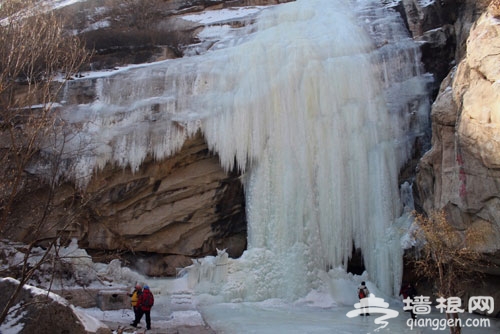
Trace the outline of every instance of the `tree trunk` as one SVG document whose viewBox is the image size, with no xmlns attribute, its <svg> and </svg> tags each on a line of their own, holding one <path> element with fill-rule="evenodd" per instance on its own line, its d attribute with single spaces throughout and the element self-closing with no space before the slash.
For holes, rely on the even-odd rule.
<svg viewBox="0 0 500 334">
<path fill-rule="evenodd" d="M 446 317 L 449 322 L 451 318 L 453 320 L 452 322 L 452 326 L 448 327 L 450 328 L 450 334 L 461 334 L 460 319 L 459 321 L 458 313 L 446 313 Z"/>
</svg>

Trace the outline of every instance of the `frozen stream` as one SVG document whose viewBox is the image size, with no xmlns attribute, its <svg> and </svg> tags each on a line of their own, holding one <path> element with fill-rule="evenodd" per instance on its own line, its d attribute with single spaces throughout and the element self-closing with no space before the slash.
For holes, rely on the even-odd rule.
<svg viewBox="0 0 500 334">
<path fill-rule="evenodd" d="M 408 325 L 409 313 L 402 313 L 396 318 L 390 320 L 387 328 L 377 329 L 381 326 L 374 323 L 375 316 L 348 318 L 345 314 L 353 309 L 345 306 L 329 309 L 322 309 L 290 306 L 276 307 L 265 305 L 242 303 L 244 304 L 219 304 L 201 308 L 206 321 L 217 333 L 224 334 L 274 334 L 279 333 L 302 334 L 323 334 L 388 333 L 434 333 L 438 332 L 449 333 L 449 329 L 441 325 L 437 322 L 444 320 L 444 315 L 435 312 L 425 318 L 434 321 L 435 327 L 414 328 L 413 331 Z M 500 324 L 498 320 L 492 318 L 490 327 L 483 327 L 463 328 L 462 333 L 492 334 L 500 332 Z M 480 319 L 476 316 L 470 316 L 463 319 Z"/>
<path fill-rule="evenodd" d="M 260 302 L 243 302 L 233 303 L 217 302 L 211 295 L 194 295 L 194 291 L 189 290 L 186 278 L 147 280 L 155 295 L 156 302 L 152 312 L 152 331 L 146 333 L 157 334 L 175 333 L 180 327 L 188 333 L 207 334 L 214 332 L 218 334 L 274 334 L 278 333 L 303 334 L 331 334 L 418 333 L 425 334 L 450 332 L 444 323 L 445 317 L 434 306 L 429 314 L 419 316 L 427 323 L 419 328 L 410 328 L 408 322 L 411 314 L 402 310 L 403 304 L 399 299 L 384 298 L 389 304 L 388 308 L 398 311 L 399 315 L 388 320 L 385 329 L 374 322 L 381 314 L 374 313 L 369 316 L 346 317 L 347 313 L 355 309 L 354 305 L 357 301 L 355 295 L 356 287 L 361 277 L 353 276 L 338 280 L 331 286 L 333 294 L 313 292 L 306 297 L 290 303 L 279 299 L 271 299 Z M 470 324 L 462 329 L 462 334 L 495 334 L 500 332 L 500 320 L 464 312 L 460 317 L 464 324 Z M 121 326 L 127 326 L 134 318 L 131 310 L 102 311 L 95 308 L 84 310 L 97 319 L 107 323 L 114 330 Z M 124 334 L 143 333 L 139 330 L 135 331 L 128 327 Z M 370 282 L 367 287 L 380 293 Z M 5 334 L 12 333 L 7 330 Z"/>
</svg>

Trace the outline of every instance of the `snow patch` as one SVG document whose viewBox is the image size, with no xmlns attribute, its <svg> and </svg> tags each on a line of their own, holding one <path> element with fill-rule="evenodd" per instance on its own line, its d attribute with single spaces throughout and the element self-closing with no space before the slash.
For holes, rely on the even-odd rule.
<svg viewBox="0 0 500 334">
<path fill-rule="evenodd" d="M 434 4 L 435 2 L 435 0 L 419 0 L 418 3 L 419 3 L 421 7 L 426 7 Z"/>
<path fill-rule="evenodd" d="M 40 288 L 33 286 L 25 284 L 24 289 L 29 291 L 32 295 L 36 296 L 37 295 L 42 295 L 47 296 L 54 301 L 65 306 L 69 305 L 68 301 L 62 297 L 56 294 Z M 6 277 L 8 278 L 0 278 L 0 282 L 10 282 L 16 285 L 20 285 L 20 281 L 10 277 Z"/>
<path fill-rule="evenodd" d="M 245 18 L 250 16 L 256 14 L 265 8 L 269 8 L 271 6 L 258 6 L 254 7 L 246 7 L 230 8 L 218 10 L 210 10 L 197 14 L 191 14 L 182 16 L 183 19 L 189 21 L 207 25 L 232 20 Z"/>
<path fill-rule="evenodd" d="M 88 333 L 97 333 L 100 328 L 106 328 L 107 326 L 99 320 L 91 316 L 82 310 L 72 305 L 71 304 L 71 308 L 74 313 L 78 318 Z"/>
<path fill-rule="evenodd" d="M 12 307 L 5 320 L 1 325 L 0 323 L 0 333 L 5 334 L 18 334 L 24 328 L 24 324 L 20 321 L 26 314 L 26 312 L 21 312 L 18 314 L 17 313 L 18 309 L 22 306 L 18 304 Z M 17 314 L 17 315 L 16 317 L 15 314 Z"/>
</svg>

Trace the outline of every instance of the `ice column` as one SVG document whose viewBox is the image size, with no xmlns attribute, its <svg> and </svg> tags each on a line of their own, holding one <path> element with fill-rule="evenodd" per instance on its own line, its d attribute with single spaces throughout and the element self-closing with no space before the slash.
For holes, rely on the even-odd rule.
<svg viewBox="0 0 500 334">
<path fill-rule="evenodd" d="M 396 58 L 409 53 L 397 51 L 413 47 L 409 54 L 416 54 L 414 44 L 399 44 L 388 38 L 384 47 L 373 41 L 384 40 L 383 29 L 387 26 L 394 30 L 394 24 L 378 24 L 379 17 L 366 16 L 362 25 L 360 17 L 372 11 L 365 6 L 376 6 L 374 1 L 359 1 L 354 12 L 351 0 L 300 0 L 263 10 L 246 36 L 223 48 L 202 55 L 137 67 L 99 80 L 99 98 L 93 103 L 68 111 L 66 117 L 76 123 L 91 117 L 79 133 L 95 154 L 83 157 L 76 172 L 111 161 L 137 169 L 147 152 L 160 159 L 176 152 L 186 137 L 198 130 L 202 131 L 211 149 L 219 154 L 222 166 L 229 170 L 236 165 L 244 174 L 250 247 L 236 266 L 232 279 L 245 281 L 238 288 L 243 299 L 258 300 L 274 297 L 296 298 L 305 294 L 318 283 L 319 273 L 346 264 L 354 246 L 362 249 L 370 278 L 385 292 L 392 293 L 400 270 L 401 253 L 387 246 L 392 224 L 402 211 L 397 184 L 399 169 L 406 160 L 414 140 L 423 131 L 415 120 L 425 119 L 425 108 L 415 107 L 410 110 L 406 106 L 422 99 L 425 84 L 412 60 Z M 387 62 L 396 60 L 397 66 L 385 66 Z"/>
</svg>

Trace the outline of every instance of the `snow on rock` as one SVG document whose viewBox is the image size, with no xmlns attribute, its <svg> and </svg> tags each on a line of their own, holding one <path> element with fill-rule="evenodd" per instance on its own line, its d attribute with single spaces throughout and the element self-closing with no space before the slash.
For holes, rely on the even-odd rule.
<svg viewBox="0 0 500 334">
<path fill-rule="evenodd" d="M 176 311 L 172 313 L 172 318 L 166 322 L 174 326 L 182 326 L 180 325 L 189 326 L 201 326 L 205 325 L 201 315 L 198 311 L 192 310 L 189 310 L 185 311 Z"/>
<path fill-rule="evenodd" d="M 28 285 L 24 285 L 20 292 L 13 301 L 6 321 L 0 325 L 0 333 L 10 333 L 27 334 L 31 333 L 44 334 L 54 333 L 54 328 L 58 328 L 58 332 L 66 332 L 74 334 L 87 334 L 91 333 L 102 334 L 106 334 L 111 332 L 107 326 L 90 316 L 76 312 L 74 308 L 67 300 L 56 294 L 39 288 Z M 12 278 L 0 278 L 0 300 L 9 301 L 13 295 L 15 290 L 21 282 Z"/>
<path fill-rule="evenodd" d="M 435 3 L 435 0 L 420 0 L 418 1 L 421 7 L 424 7 L 429 6 Z"/>
<path fill-rule="evenodd" d="M 239 19 L 244 18 L 257 13 L 264 8 L 268 8 L 268 6 L 258 6 L 254 7 L 229 8 L 220 10 L 207 11 L 197 14 L 192 14 L 181 17 L 186 20 L 203 24 L 212 24 L 229 20 Z"/>
<path fill-rule="evenodd" d="M 93 317 L 79 309 L 74 307 L 75 306 L 71 306 L 71 308 L 80 321 L 84 326 L 87 332 L 90 333 L 100 333 L 104 331 L 104 329 L 108 328 L 106 325 L 99 320 Z"/>
</svg>

